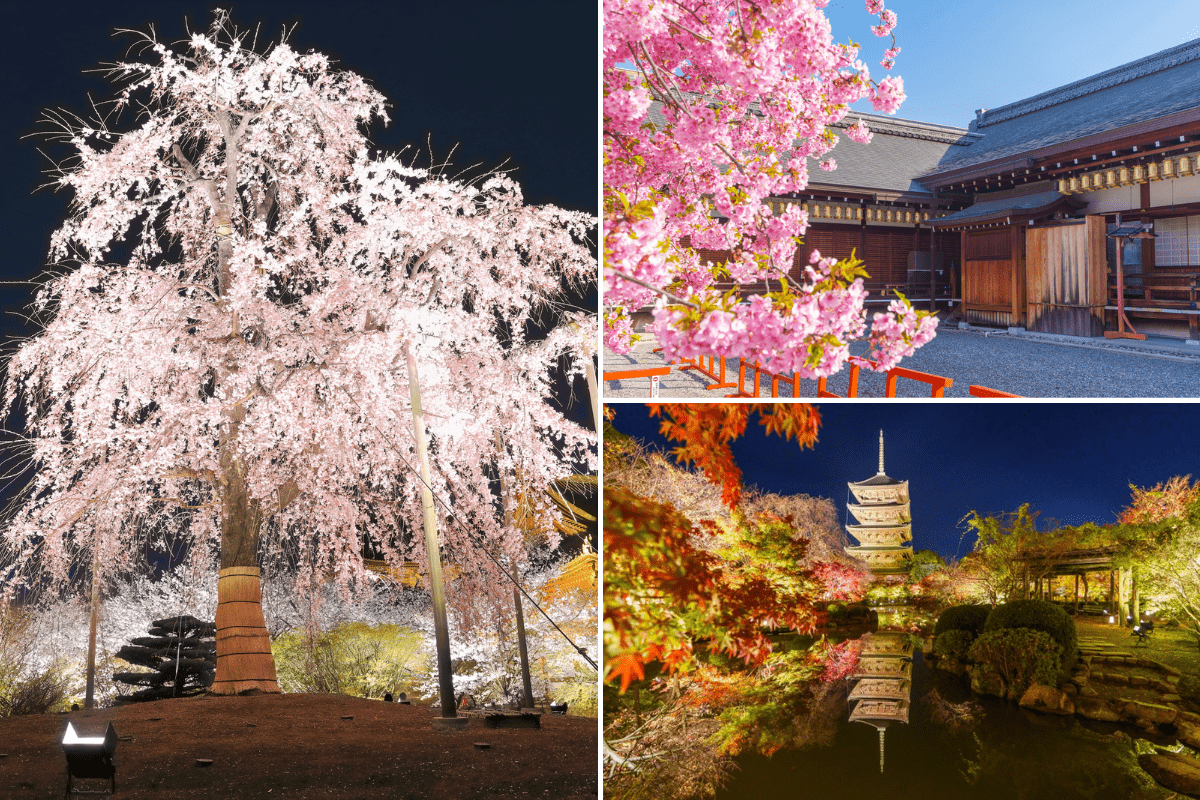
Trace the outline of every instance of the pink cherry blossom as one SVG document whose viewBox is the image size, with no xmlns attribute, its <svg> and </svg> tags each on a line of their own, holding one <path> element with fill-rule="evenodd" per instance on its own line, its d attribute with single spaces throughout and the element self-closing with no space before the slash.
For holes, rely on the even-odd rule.
<svg viewBox="0 0 1200 800">
<path fill-rule="evenodd" d="M 889 76 L 876 86 L 856 46 L 835 43 L 820 2 L 725 0 L 605 0 L 603 38 L 604 258 L 605 344 L 620 353 L 629 347 L 631 311 L 653 305 L 654 330 L 667 358 L 712 354 L 743 357 L 813 376 L 830 374 L 846 363 L 849 342 L 866 331 L 862 279 L 817 257 L 801 282 L 789 275 L 809 219 L 794 203 L 775 211 L 765 201 L 805 191 L 812 159 L 824 170 L 836 169 L 828 127 L 842 122 L 851 103 L 869 98 L 877 109 L 894 112 L 903 98 L 902 82 Z M 910 339 L 887 350 L 899 352 L 914 345 L 924 316 L 916 313 L 879 328 L 880 343 Z M 740 302 L 720 284 L 766 281 L 782 286 L 776 295 Z M 896 26 L 896 16 L 878 0 L 867 0 L 884 36 Z M 868 143 L 872 135 L 861 120 L 846 132 L 854 142 Z M 702 249 L 728 253 L 726 262 L 714 265 Z M 653 117 L 646 111 L 650 97 L 658 102 Z"/>
</svg>

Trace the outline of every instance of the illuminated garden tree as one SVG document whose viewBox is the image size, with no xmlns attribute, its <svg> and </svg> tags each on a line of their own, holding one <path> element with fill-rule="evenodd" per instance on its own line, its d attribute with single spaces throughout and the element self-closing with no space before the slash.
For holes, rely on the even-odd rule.
<svg viewBox="0 0 1200 800">
<path fill-rule="evenodd" d="M 478 545 L 514 556 L 522 546 L 521 531 L 500 521 L 489 482 L 498 467 L 540 490 L 594 460 L 594 435 L 547 405 L 552 368 L 584 369 L 578 331 L 563 324 L 545 338 L 528 337 L 529 322 L 553 317 L 562 290 L 594 280 L 596 267 L 587 242 L 596 220 L 576 212 L 525 206 L 518 185 L 501 175 L 460 183 L 371 150 L 363 127 L 375 118 L 387 121 L 384 98 L 352 72 L 335 70 L 321 53 L 298 54 L 284 40 L 260 53 L 218 11 L 211 29 L 176 48 L 142 36 L 151 63 L 116 63 L 107 70 L 121 88 L 103 117 L 86 121 L 57 111 L 46 118 L 76 154 L 53 171 L 55 185 L 74 193 L 70 214 L 51 238 L 52 271 L 35 304 L 44 329 L 21 346 L 8 367 L 5 408 L 24 423 L 34 474 L 1 534 L 10 589 L 38 579 L 66 582 L 79 567 L 113 575 L 130 568 L 146 538 L 168 530 L 188 538 L 192 558 L 220 560 L 217 692 L 278 691 L 259 599 L 259 558 L 286 550 L 301 566 L 301 582 L 361 579 L 364 544 L 395 564 L 409 558 L 427 566 L 418 531 L 422 514 L 409 379 L 419 369 L 428 421 L 433 492 L 470 523 L 469 530 L 439 505 L 436 511 L 444 545 L 459 568 L 455 594 L 465 615 L 480 592 L 505 592 L 499 568 L 479 556 Z M 531 510 L 549 531 L 558 513 L 548 499 Z M 133 112 L 135 124 L 118 131 L 121 112 Z M 505 450 L 495 450 L 495 432 L 503 431 Z"/>
</svg>

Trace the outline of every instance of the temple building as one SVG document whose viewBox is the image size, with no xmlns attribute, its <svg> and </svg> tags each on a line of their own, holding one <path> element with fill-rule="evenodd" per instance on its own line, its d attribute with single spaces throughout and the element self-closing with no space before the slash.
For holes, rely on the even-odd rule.
<svg viewBox="0 0 1200 800">
<path fill-rule="evenodd" d="M 805 191 L 767 201 L 777 210 L 796 203 L 809 213 L 811 226 L 790 270 L 792 277 L 801 278 L 811 249 L 842 259 L 856 252 L 865 262 L 869 303 L 886 303 L 900 289 L 920 308 L 952 305 L 968 323 L 1067 335 L 1144 338 L 1145 332 L 1200 341 L 1200 64 L 1200 38 L 999 108 L 978 110 L 965 128 L 852 112 L 836 129 L 862 118 L 875 135 L 867 146 L 841 136 L 833 151 L 838 169 L 813 175 Z M 703 257 L 720 264 L 728 253 L 702 250 Z M 761 285 L 740 287 L 747 294 L 775 288 Z M 650 121 L 662 122 L 657 102 L 650 110 Z"/>
<path fill-rule="evenodd" d="M 847 554 L 866 563 L 875 576 L 907 573 L 913 552 L 911 545 L 911 519 L 907 481 L 898 481 L 886 475 L 884 465 L 884 438 L 880 430 L 878 473 L 865 481 L 849 482 L 848 487 L 858 504 L 850 503 L 846 507 L 859 523 L 846 526 L 846 530 L 860 544 L 846 548 Z"/>
</svg>

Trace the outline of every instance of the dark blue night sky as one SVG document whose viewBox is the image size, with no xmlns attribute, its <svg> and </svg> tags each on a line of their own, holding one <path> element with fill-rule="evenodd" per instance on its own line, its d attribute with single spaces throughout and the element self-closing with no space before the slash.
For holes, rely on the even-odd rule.
<svg viewBox="0 0 1200 800">
<path fill-rule="evenodd" d="M 983 513 L 1010 511 L 1027 501 L 1041 512 L 1041 520 L 1055 519 L 1065 524 L 1111 523 L 1129 500 L 1129 484 L 1148 486 L 1182 473 L 1200 477 L 1200 429 L 1194 418 L 1200 406 L 1189 404 L 1079 403 L 840 403 L 819 405 L 822 421 L 816 448 L 806 451 L 777 437 L 767 437 L 755 421 L 732 447 L 747 484 L 784 494 L 804 493 L 832 499 L 844 517 L 848 481 L 865 480 L 876 473 L 879 429 L 885 430 L 887 472 L 892 478 L 909 480 L 915 549 L 933 549 L 948 559 L 971 552 L 972 538 L 962 539 L 961 518 L 973 509 Z M 621 431 L 651 444 L 667 445 L 643 404 L 610 404 L 616 410 L 615 425 Z"/>
</svg>

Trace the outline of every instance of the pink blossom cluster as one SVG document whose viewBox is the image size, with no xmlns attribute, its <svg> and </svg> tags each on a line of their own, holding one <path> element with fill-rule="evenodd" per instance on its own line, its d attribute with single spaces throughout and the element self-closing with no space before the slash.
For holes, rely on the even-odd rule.
<svg viewBox="0 0 1200 800">
<path fill-rule="evenodd" d="M 846 133 L 849 138 L 854 141 L 863 144 L 869 144 L 873 137 L 872 133 L 863 120 L 859 119 L 854 125 L 846 129 Z"/>
<path fill-rule="evenodd" d="M 843 121 L 851 103 L 868 98 L 876 110 L 894 113 L 904 98 L 902 80 L 891 76 L 875 84 L 855 45 L 835 44 L 821 3 L 735 0 L 606 0 L 603 45 L 603 118 L 605 209 L 605 344 L 621 353 L 630 341 L 629 311 L 655 301 L 655 327 L 668 358 L 704 354 L 743 355 L 813 375 L 827 375 L 845 363 L 849 337 L 860 336 L 866 328 L 861 281 L 845 277 L 800 285 L 787 274 L 809 220 L 793 205 L 776 214 L 764 200 L 804 191 L 809 182 L 809 158 L 828 171 L 837 167 L 829 152 L 837 140 L 826 129 Z M 739 304 L 722 296 L 730 280 L 739 284 L 766 280 L 789 287 L 782 296 Z M 878 0 L 866 2 L 886 35 L 895 27 L 897 17 Z M 860 121 L 846 133 L 853 141 L 869 142 L 871 131 Z M 728 261 L 713 265 L 703 250 L 728 252 Z M 653 207 L 631 216 L 629 208 Z M 649 289 L 624 278 L 634 278 L 655 288 Z"/>
<path fill-rule="evenodd" d="M 871 347 L 868 357 L 870 363 L 859 360 L 860 364 L 876 371 L 886 371 L 898 365 L 901 359 L 912 355 L 919 348 L 934 338 L 938 322 L 936 317 L 919 315 L 905 302 L 895 300 L 890 303 L 888 313 L 875 313 L 869 339 Z"/>
<path fill-rule="evenodd" d="M 880 62 L 883 67 L 888 70 L 893 68 L 895 60 L 899 53 L 901 48 L 897 47 L 893 47 L 885 51 L 883 60 Z"/>
</svg>

